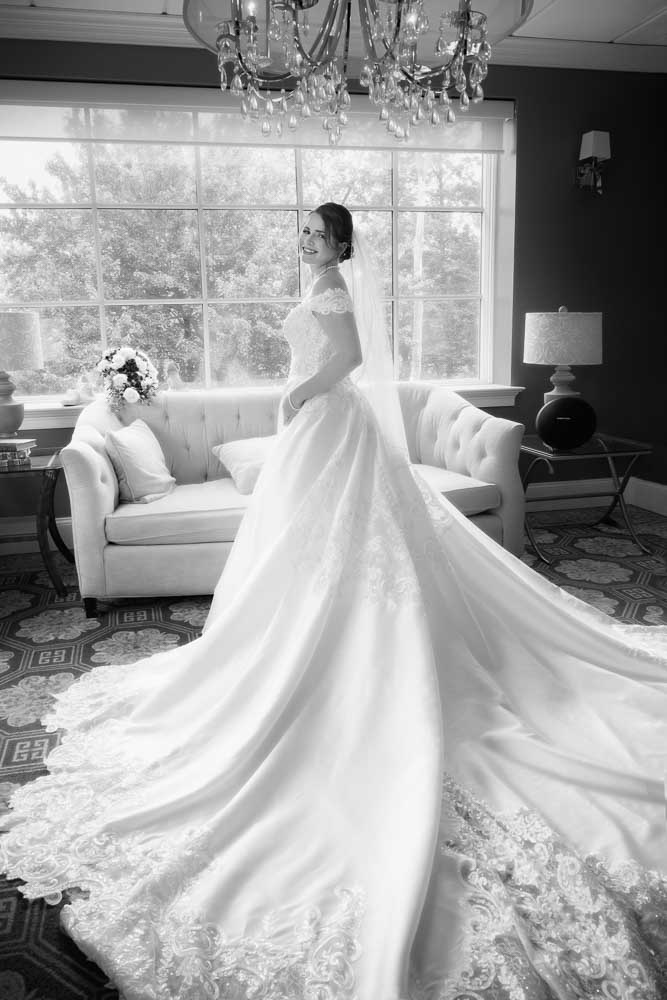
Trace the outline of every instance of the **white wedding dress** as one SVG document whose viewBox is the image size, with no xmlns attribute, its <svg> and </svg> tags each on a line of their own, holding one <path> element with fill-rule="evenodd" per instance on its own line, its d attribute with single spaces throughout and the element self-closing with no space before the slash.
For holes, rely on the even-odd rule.
<svg viewBox="0 0 667 1000">
<path fill-rule="evenodd" d="M 667 629 L 624 627 L 549 584 L 474 528 L 388 451 L 366 398 L 348 378 L 310 400 L 281 433 L 261 476 L 216 593 L 203 635 L 189 645 L 127 666 L 98 667 L 61 695 L 49 724 L 69 731 L 48 761 L 50 773 L 14 793 L 10 831 L 1 840 L 0 868 L 25 882 L 22 892 L 54 901 L 70 890 L 61 918 L 67 931 L 129 1000 L 573 1000 L 657 1000 L 667 994 L 667 867 L 663 782 L 667 731 Z M 291 385 L 317 371 L 333 351 L 312 311 L 350 310 L 348 295 L 337 289 L 298 304 L 284 326 L 292 351 Z"/>
</svg>

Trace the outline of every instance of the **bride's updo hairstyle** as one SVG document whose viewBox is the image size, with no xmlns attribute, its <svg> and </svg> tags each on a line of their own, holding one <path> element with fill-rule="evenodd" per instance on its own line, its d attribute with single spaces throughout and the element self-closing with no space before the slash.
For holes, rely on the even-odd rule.
<svg viewBox="0 0 667 1000">
<path fill-rule="evenodd" d="M 328 245 L 334 249 L 340 246 L 345 246 L 339 257 L 340 263 L 350 259 L 353 254 L 352 240 L 353 236 L 353 223 L 351 214 L 345 206 L 330 201 L 321 205 L 314 210 L 322 219 L 325 225 L 326 241 Z"/>
</svg>

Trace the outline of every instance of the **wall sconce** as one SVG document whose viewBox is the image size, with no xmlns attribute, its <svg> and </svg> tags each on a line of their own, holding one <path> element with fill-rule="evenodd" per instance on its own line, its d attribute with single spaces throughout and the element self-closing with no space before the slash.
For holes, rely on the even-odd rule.
<svg viewBox="0 0 667 1000">
<path fill-rule="evenodd" d="M 610 133 L 603 131 L 590 131 L 582 135 L 579 157 L 579 162 L 576 173 L 576 183 L 579 188 L 602 194 L 602 178 L 600 164 L 604 161 L 610 159 Z"/>
</svg>

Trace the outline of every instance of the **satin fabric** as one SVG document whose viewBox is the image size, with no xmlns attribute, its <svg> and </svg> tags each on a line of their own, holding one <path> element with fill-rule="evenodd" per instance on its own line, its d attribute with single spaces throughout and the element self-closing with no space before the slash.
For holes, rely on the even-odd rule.
<svg viewBox="0 0 667 1000">
<path fill-rule="evenodd" d="M 270 1000 L 434 1000 L 442 998 L 660 997 L 664 986 L 654 934 L 636 931 L 667 899 L 663 777 L 667 734 L 667 630 L 623 627 L 549 584 L 484 536 L 385 447 L 369 404 L 348 379 L 308 401 L 281 434 L 262 472 L 216 593 L 202 638 L 127 667 L 98 668 L 62 694 L 48 724 L 69 731 L 49 760 L 50 773 L 15 793 L 9 833 L 1 840 L 0 868 L 25 882 L 22 892 L 54 900 L 76 886 L 62 919 L 66 930 L 129 1000 L 266 997 Z M 333 351 L 315 317 L 318 311 L 351 309 L 345 295 L 297 305 L 284 328 L 294 354 L 289 386 L 321 367 Z"/>
</svg>

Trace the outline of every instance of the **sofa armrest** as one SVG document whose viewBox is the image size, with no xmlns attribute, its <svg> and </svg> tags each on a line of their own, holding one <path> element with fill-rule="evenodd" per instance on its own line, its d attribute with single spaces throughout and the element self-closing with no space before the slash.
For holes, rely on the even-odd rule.
<svg viewBox="0 0 667 1000">
<path fill-rule="evenodd" d="M 86 428 L 84 432 L 79 431 L 69 444 L 60 452 L 70 499 L 74 551 L 81 597 L 103 597 L 106 592 L 104 550 L 106 545 L 105 518 L 118 506 L 118 483 L 115 473 L 106 453 L 102 436 L 92 428 Z"/>
<path fill-rule="evenodd" d="M 476 478 L 497 484 L 501 497 L 501 505 L 493 512 L 499 515 L 503 524 L 503 547 L 520 557 L 524 547 L 525 496 L 519 472 L 519 455 L 525 427 L 519 423 L 485 414 L 486 419 L 480 423 L 478 432 L 470 440 L 465 456 L 468 471 Z"/>
<path fill-rule="evenodd" d="M 501 504 L 494 512 L 500 517 L 503 525 L 503 547 L 519 557 L 523 551 L 525 502 L 519 471 L 520 448 L 525 428 L 521 423 L 490 415 L 450 390 L 441 388 L 432 388 L 419 419 L 417 442 L 420 462 L 435 465 L 497 485 L 501 496 Z"/>
</svg>

